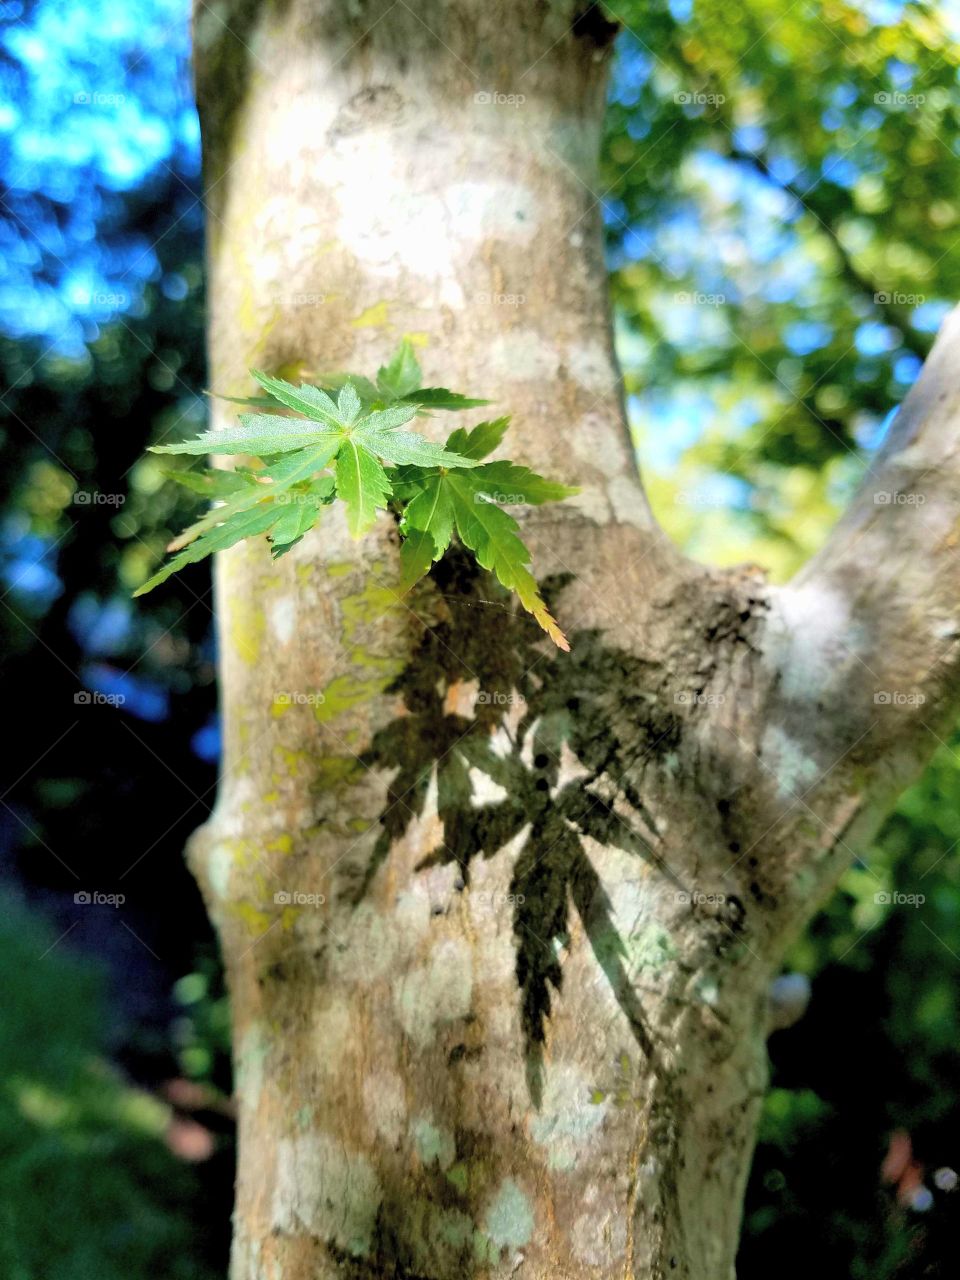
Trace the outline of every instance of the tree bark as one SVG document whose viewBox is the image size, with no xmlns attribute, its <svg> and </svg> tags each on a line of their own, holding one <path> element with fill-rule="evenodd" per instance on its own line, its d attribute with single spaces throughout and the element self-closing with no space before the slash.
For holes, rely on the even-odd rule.
<svg viewBox="0 0 960 1280">
<path fill-rule="evenodd" d="M 397 534 L 387 520 L 356 544 L 335 514 L 276 564 L 261 540 L 220 555 L 216 573 L 225 754 L 218 806 L 189 852 L 221 939 L 233 1002 L 240 1153 L 231 1280 L 490 1277 L 713 1280 L 733 1274 L 741 1202 L 766 1075 L 766 994 L 786 946 L 933 745 L 919 722 L 939 731 L 957 708 L 956 393 L 944 337 L 883 461 L 882 489 L 923 473 L 929 506 L 860 502 L 825 553 L 790 587 L 774 590 L 755 567 L 721 573 L 685 561 L 655 527 L 635 472 L 610 334 L 595 172 L 612 30 L 595 8 L 534 0 L 408 4 L 240 0 L 197 11 L 195 46 L 208 185 L 211 384 L 218 393 L 249 394 L 251 365 L 289 376 L 375 370 L 405 333 L 418 343 L 429 383 L 496 397 L 496 413 L 512 412 L 508 454 L 582 490 L 575 500 L 527 514 L 525 534 L 573 652 L 558 653 L 491 583 L 454 554 L 411 599 L 398 596 Z M 876 691 L 911 689 L 927 702 L 873 702 Z M 233 409 L 215 401 L 215 425 L 232 422 Z"/>
</svg>

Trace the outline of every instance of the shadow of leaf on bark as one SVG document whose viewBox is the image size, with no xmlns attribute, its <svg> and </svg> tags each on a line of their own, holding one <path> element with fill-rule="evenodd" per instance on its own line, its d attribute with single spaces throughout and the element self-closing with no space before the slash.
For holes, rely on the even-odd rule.
<svg viewBox="0 0 960 1280">
<path fill-rule="evenodd" d="M 435 565 L 429 585 L 431 614 L 412 659 L 387 691 L 401 696 L 406 711 L 377 732 L 361 758 L 367 766 L 395 771 L 380 819 L 381 831 L 364 874 L 350 896 L 359 903 L 396 842 L 423 811 L 433 778 L 444 839 L 418 866 L 457 864 L 463 888 L 467 888 L 474 859 L 491 857 L 524 832 L 510 886 L 528 1087 L 535 1106 L 541 1105 L 543 1081 L 543 1048 L 553 993 L 563 989 L 562 951 L 569 938 L 570 909 L 577 911 L 596 958 L 643 1052 L 652 1056 L 653 1044 L 628 969 L 626 947 L 615 926 L 612 907 L 583 841 L 587 837 L 651 862 L 678 884 L 656 851 L 657 829 L 638 792 L 645 765 L 676 747 L 681 724 L 655 692 L 663 673 L 657 665 L 605 645 L 599 631 L 575 632 L 570 655 L 548 650 L 535 626 L 509 606 L 507 595 L 467 558 L 454 552 Z M 458 711 L 451 690 L 472 682 L 479 686 L 470 716 Z M 503 792 L 497 801 L 477 801 L 471 775 L 476 770 Z M 569 580 L 557 577 L 543 586 L 549 602 Z"/>
</svg>

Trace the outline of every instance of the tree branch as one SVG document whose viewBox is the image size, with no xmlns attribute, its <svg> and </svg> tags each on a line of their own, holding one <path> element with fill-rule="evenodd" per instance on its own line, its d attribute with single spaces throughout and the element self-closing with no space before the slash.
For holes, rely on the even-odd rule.
<svg viewBox="0 0 960 1280">
<path fill-rule="evenodd" d="M 790 584 L 774 593 L 768 658 L 776 670 L 769 711 L 773 731 L 788 735 L 805 760 L 808 803 L 854 789 L 863 795 L 865 812 L 911 780 L 953 723 L 960 701 L 960 308 L 946 319 L 921 375 L 898 412 L 886 442 L 866 474 L 856 496 L 826 544 Z"/>
<path fill-rule="evenodd" d="M 852 622 L 873 634 L 859 637 L 855 643 L 872 658 L 876 679 L 908 685 L 933 697 L 955 700 L 960 690 L 957 638 L 960 634 L 960 558 L 957 547 L 960 512 L 960 309 L 946 319 L 920 378 L 907 397 L 893 423 L 887 441 L 867 473 L 856 498 L 824 549 L 799 577 L 798 583 L 842 590 L 851 604 Z"/>
</svg>

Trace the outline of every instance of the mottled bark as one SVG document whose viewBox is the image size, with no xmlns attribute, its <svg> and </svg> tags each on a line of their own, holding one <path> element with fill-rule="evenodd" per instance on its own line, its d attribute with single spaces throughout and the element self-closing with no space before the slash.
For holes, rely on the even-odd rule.
<svg viewBox="0 0 960 1280">
<path fill-rule="evenodd" d="M 430 382 L 490 396 L 514 416 L 509 455 L 583 488 L 579 498 L 525 517 L 537 569 L 574 649 L 557 653 L 496 587 L 454 555 L 408 600 L 397 596 L 397 538 L 388 520 L 356 544 L 334 514 L 277 564 L 261 542 L 230 550 L 216 567 L 226 761 L 216 811 L 190 851 L 221 939 L 233 999 L 240 1139 L 232 1280 L 493 1276 L 715 1280 L 732 1274 L 741 1201 L 765 1079 L 766 992 L 791 935 L 818 905 L 889 797 L 930 751 L 913 705 L 874 703 L 876 690 L 925 690 L 924 719 L 941 726 L 956 708 L 956 473 L 951 433 L 957 407 L 943 342 L 883 465 L 883 487 L 918 476 L 934 498 L 925 510 L 861 501 L 826 553 L 793 585 L 776 591 L 753 569 L 718 573 L 684 561 L 655 528 L 635 473 L 610 338 L 595 173 L 611 29 L 595 11 L 560 3 L 250 3 L 198 8 L 198 83 L 208 167 L 211 383 L 220 393 L 248 393 L 250 365 L 291 374 L 376 369 L 404 333 L 414 338 Z"/>
</svg>

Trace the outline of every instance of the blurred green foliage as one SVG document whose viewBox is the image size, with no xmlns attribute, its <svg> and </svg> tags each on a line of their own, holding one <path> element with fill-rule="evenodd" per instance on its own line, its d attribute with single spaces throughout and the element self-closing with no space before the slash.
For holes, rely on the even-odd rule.
<svg viewBox="0 0 960 1280">
<path fill-rule="evenodd" d="M 230 1012 L 219 955 L 212 949 L 198 956 L 193 970 L 177 980 L 173 988 L 173 995 L 180 1011 L 171 1029 L 180 1071 L 185 1078 L 207 1084 L 225 1095 L 229 1093 L 231 1082 L 226 1068 L 230 1047 Z"/>
<path fill-rule="evenodd" d="M 865 1280 L 881 1277 L 940 1277 L 954 1274 L 960 1194 L 939 1190 L 932 1175 L 940 1168 L 957 1170 L 960 1159 L 958 1088 L 960 925 L 960 737 L 939 747 L 922 779 L 902 796 L 872 847 L 858 857 L 828 905 L 794 947 L 787 964 L 813 978 L 813 998 L 807 1015 L 792 1029 L 774 1034 L 770 1042 L 774 1087 L 768 1099 L 749 1191 L 739 1274 L 759 1277 L 788 1255 L 798 1270 L 827 1265 L 830 1273 Z M 917 1187 L 899 1196 L 879 1176 L 891 1136 L 899 1130 L 909 1134 L 917 1167 Z"/>
<path fill-rule="evenodd" d="M 148 1092 L 132 1086 L 109 1061 L 110 1046 L 105 1031 L 105 981 L 93 962 L 57 945 L 57 934 L 13 899 L 0 901 L 0 951 L 6 972 L 17 980 L 8 982 L 0 1006 L 0 1043 L 3 1047 L 3 1081 L 0 1094 L 0 1269 L 5 1280 L 119 1280 L 162 1275 L 173 1280 L 211 1280 L 218 1272 L 204 1254 L 197 1210 L 205 1201 L 201 1173 L 176 1158 L 163 1142 L 171 1109 Z"/>
<path fill-rule="evenodd" d="M 601 178 L 626 379 L 642 457 L 658 515 L 704 558 L 730 562 L 751 555 L 785 576 L 818 544 L 863 466 L 858 446 L 875 446 L 888 414 L 913 381 L 939 320 L 960 292 L 960 108 L 956 12 L 925 4 L 830 0 L 785 6 L 777 0 L 749 0 L 735 8 L 707 0 L 669 4 L 616 0 L 608 6 L 624 24 Z M 714 518 L 721 500 L 741 512 L 737 523 Z M 701 487 L 719 471 L 726 485 Z"/>
</svg>

